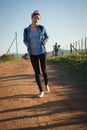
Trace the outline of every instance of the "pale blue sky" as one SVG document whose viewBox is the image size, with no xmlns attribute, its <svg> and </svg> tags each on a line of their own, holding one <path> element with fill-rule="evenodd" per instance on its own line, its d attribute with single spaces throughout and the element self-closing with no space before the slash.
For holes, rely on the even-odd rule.
<svg viewBox="0 0 87 130">
<path fill-rule="evenodd" d="M 46 46 L 47 50 L 48 51 L 52 51 L 53 47 L 53 43 L 54 45 L 56 42 L 61 45 L 61 48 L 69 48 L 69 43 L 77 41 L 87 36 L 87 0 L 0 0 L 0 55 L 5 54 L 8 49 L 15 35 L 15 32 L 17 32 L 18 36 L 18 49 L 19 53 L 27 53 L 26 48 L 23 42 L 23 29 L 31 23 L 31 14 L 34 10 L 38 9 L 40 11 L 41 15 L 41 19 L 39 23 L 45 26 L 46 29 L 49 36 L 49 40 Z M 16 52 L 15 46 L 15 42 L 11 49 L 11 52 Z"/>
</svg>

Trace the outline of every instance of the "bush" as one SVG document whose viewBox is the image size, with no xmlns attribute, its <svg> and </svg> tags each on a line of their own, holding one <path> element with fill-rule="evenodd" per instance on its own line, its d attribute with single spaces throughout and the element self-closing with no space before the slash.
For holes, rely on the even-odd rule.
<svg viewBox="0 0 87 130">
<path fill-rule="evenodd" d="M 22 57 L 23 59 L 28 60 L 29 60 L 29 56 L 26 52 Z"/>
<path fill-rule="evenodd" d="M 0 62 L 13 61 L 17 60 L 18 58 L 16 56 L 9 54 L 2 54 L 4 55 L 0 56 Z"/>
</svg>

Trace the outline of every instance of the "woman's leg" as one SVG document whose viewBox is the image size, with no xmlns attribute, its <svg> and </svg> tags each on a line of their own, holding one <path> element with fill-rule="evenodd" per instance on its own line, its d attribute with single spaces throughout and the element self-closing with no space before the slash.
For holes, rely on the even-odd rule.
<svg viewBox="0 0 87 130">
<path fill-rule="evenodd" d="M 31 55 L 30 58 L 32 64 L 35 74 L 36 81 L 38 85 L 40 92 L 42 92 L 43 91 L 40 79 L 40 73 L 39 62 L 39 58 L 40 57 L 36 56 Z"/>
<path fill-rule="evenodd" d="M 46 86 L 48 83 L 48 78 L 46 70 L 47 58 L 47 54 L 45 53 L 40 55 L 39 55 L 41 67 L 41 71 L 42 70 L 45 83 Z"/>
<path fill-rule="evenodd" d="M 50 89 L 48 85 L 48 78 L 46 70 L 47 58 L 47 54 L 45 53 L 41 55 L 40 54 L 40 58 L 41 68 L 42 70 L 45 83 L 46 89 L 45 93 L 50 93 Z"/>
</svg>

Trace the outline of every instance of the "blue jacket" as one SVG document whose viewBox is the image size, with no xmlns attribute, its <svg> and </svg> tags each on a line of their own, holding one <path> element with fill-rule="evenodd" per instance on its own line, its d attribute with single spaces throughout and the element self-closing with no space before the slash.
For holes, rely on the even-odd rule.
<svg viewBox="0 0 87 130">
<path fill-rule="evenodd" d="M 38 25 L 36 27 L 39 33 L 40 36 L 40 39 L 39 39 L 40 50 L 39 50 L 39 54 L 43 54 L 44 52 L 46 52 L 46 48 L 45 45 L 44 46 L 42 42 L 44 39 L 46 42 L 48 41 L 48 36 L 46 30 L 45 29 L 44 26 L 41 25 Z M 30 31 L 32 30 L 30 29 L 30 25 L 28 27 L 24 29 L 24 39 L 23 39 L 23 42 L 26 44 L 26 43 L 28 43 L 28 51 L 30 55 L 32 55 L 32 52 L 31 52 L 31 43 L 30 43 L 30 37 L 29 37 Z M 40 26 L 42 27 L 40 28 Z M 41 29 L 42 28 L 42 29 Z"/>
</svg>

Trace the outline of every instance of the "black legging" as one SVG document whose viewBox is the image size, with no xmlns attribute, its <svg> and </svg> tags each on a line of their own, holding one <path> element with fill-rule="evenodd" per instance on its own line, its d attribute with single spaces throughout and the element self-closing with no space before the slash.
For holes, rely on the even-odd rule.
<svg viewBox="0 0 87 130">
<path fill-rule="evenodd" d="M 40 92 L 43 91 L 43 90 L 40 79 L 40 65 L 41 67 L 41 68 L 43 75 L 45 83 L 46 86 L 48 83 L 48 79 L 46 69 L 46 53 L 38 55 L 30 55 L 30 59 L 35 73 L 36 82 L 37 82 Z M 40 60 L 40 64 L 39 62 Z"/>
</svg>

